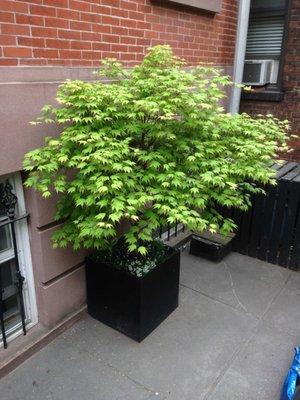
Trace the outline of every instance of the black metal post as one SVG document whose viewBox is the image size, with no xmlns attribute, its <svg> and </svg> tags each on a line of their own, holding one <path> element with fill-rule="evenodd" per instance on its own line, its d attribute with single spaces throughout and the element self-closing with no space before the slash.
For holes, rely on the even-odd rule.
<svg viewBox="0 0 300 400">
<path fill-rule="evenodd" d="M 3 297 L 2 278 L 1 273 L 1 269 L 0 270 L 0 324 L 2 337 L 3 343 L 5 349 L 7 348 L 7 344 L 5 328 L 4 317 Z M 1 266 L 0 267 L 1 268 Z"/>
<path fill-rule="evenodd" d="M 15 230 L 14 223 L 12 220 L 11 225 L 13 244 L 15 258 L 16 272 L 15 286 L 16 285 L 18 292 L 19 299 L 20 305 L 20 310 L 21 320 L 22 324 L 23 334 L 26 335 L 26 319 L 24 302 L 23 293 L 23 283 L 25 279 L 24 278 L 21 274 L 20 269 L 18 257 L 18 252 L 16 239 L 16 235 Z"/>
</svg>

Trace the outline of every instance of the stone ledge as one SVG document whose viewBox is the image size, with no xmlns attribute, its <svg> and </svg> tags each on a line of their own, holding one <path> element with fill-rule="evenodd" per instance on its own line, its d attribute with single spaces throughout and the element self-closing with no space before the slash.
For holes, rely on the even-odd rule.
<svg viewBox="0 0 300 400">
<path fill-rule="evenodd" d="M 172 3 L 179 4 L 183 6 L 187 6 L 213 13 L 218 13 L 221 11 L 222 1 L 220 0 L 166 0 L 165 3 Z"/>
</svg>

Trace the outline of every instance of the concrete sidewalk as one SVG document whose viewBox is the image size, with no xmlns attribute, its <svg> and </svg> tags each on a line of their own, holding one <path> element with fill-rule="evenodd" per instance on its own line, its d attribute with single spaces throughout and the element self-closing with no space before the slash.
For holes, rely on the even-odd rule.
<svg viewBox="0 0 300 400">
<path fill-rule="evenodd" d="M 294 354 L 293 348 L 300 343 L 300 274 L 235 253 L 228 256 L 223 263 L 216 264 L 182 253 L 180 306 L 161 326 L 140 344 L 133 341 L 87 316 L 81 321 L 0 381 L 0 400 L 214 400 L 278 400 L 283 380 Z"/>
</svg>

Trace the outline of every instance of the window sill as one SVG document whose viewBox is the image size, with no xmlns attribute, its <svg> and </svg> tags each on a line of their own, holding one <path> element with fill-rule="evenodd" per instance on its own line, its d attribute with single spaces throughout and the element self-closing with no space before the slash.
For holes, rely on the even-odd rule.
<svg viewBox="0 0 300 400">
<path fill-rule="evenodd" d="M 222 0 L 165 0 L 161 3 L 173 3 L 185 6 L 187 6 L 203 10 L 209 12 L 215 13 L 219 13 L 221 12 Z"/>
<path fill-rule="evenodd" d="M 282 91 L 269 91 L 265 90 L 263 91 L 254 91 L 250 92 L 242 91 L 241 95 L 241 99 L 244 100 L 265 101 L 275 102 L 279 102 L 283 100 L 284 94 Z"/>
</svg>

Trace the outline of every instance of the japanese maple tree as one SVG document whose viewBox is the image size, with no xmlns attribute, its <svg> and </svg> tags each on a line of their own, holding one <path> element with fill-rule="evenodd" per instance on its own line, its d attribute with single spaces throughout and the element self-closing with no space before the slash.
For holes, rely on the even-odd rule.
<svg viewBox="0 0 300 400">
<path fill-rule="evenodd" d="M 230 231 L 234 226 L 233 220 L 223 218 L 218 211 L 219 206 L 231 206 L 245 209 L 249 206 L 251 193 L 259 190 L 257 184 L 274 183 L 274 172 L 269 166 L 278 151 L 286 149 L 288 121 L 279 121 L 270 115 L 254 117 L 244 114 L 226 114 L 220 104 L 220 100 L 225 96 L 224 87 L 231 84 L 230 80 L 217 69 L 201 65 L 186 69 L 183 61 L 174 56 L 170 47 L 165 45 L 151 48 L 141 64 L 127 71 L 117 60 L 108 59 L 102 63 L 99 79 L 91 82 L 67 81 L 58 88 L 57 99 L 59 107 L 45 106 L 37 123 L 53 123 L 61 125 L 61 134 L 57 137 L 47 138 L 44 147 L 28 152 L 23 166 L 30 173 L 25 185 L 36 188 L 46 198 L 54 191 L 61 194 L 57 207 L 56 218 L 65 222 L 56 232 L 53 238 L 55 246 L 65 246 L 71 242 L 75 248 L 99 248 L 111 245 L 116 237 L 119 224 L 124 220 L 130 221 L 130 229 L 124 234 L 129 250 L 144 254 L 146 249 L 143 243 L 152 240 L 153 234 L 160 225 L 182 223 L 192 230 Z"/>
</svg>

